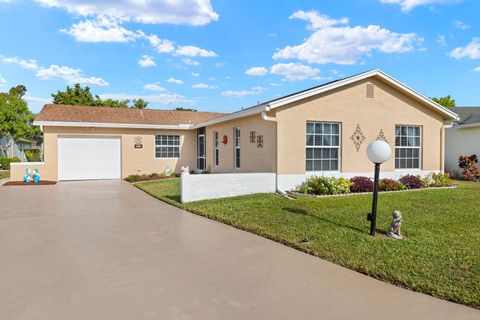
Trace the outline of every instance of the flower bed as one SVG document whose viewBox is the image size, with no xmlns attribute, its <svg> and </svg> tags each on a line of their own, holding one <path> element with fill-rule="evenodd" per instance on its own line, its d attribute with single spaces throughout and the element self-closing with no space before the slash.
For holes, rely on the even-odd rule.
<svg viewBox="0 0 480 320">
<path fill-rule="evenodd" d="M 349 180 L 345 178 L 340 178 L 320 176 L 313 175 L 306 179 L 294 192 L 297 193 L 311 195 L 319 195 L 323 196 L 368 193 L 372 192 L 374 187 L 372 178 L 361 176 L 354 177 Z M 388 179 L 381 179 L 379 182 L 379 192 L 387 192 L 433 188 L 455 187 L 451 182 L 448 174 L 432 173 L 424 177 L 409 175 L 405 175 L 398 180 Z"/>
<path fill-rule="evenodd" d="M 166 179 L 173 178 L 177 177 L 177 174 L 173 173 L 169 175 L 164 174 L 152 173 L 151 174 L 135 175 L 130 175 L 126 178 L 124 180 L 131 183 L 139 182 L 144 181 L 149 181 L 153 180 Z"/>
</svg>

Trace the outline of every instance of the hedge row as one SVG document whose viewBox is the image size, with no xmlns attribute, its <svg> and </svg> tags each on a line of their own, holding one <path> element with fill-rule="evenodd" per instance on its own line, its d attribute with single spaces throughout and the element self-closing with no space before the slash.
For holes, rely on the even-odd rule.
<svg viewBox="0 0 480 320">
<path fill-rule="evenodd" d="M 372 192 L 374 188 L 374 183 L 372 179 L 368 177 L 360 176 L 354 177 L 350 179 L 320 176 L 313 175 L 308 178 L 299 186 L 298 191 L 305 194 L 324 195 L 328 195 L 352 193 Z M 448 174 L 432 173 L 423 178 L 419 176 L 409 175 L 402 176 L 398 181 L 391 179 L 381 179 L 379 182 L 379 191 L 395 191 L 409 189 L 416 189 L 430 187 L 442 187 L 451 185 L 450 179 Z"/>
</svg>

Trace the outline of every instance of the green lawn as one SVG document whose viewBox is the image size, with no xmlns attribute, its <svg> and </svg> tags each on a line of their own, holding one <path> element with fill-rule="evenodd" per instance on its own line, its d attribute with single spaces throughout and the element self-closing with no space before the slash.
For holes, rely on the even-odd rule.
<svg viewBox="0 0 480 320">
<path fill-rule="evenodd" d="M 424 190 L 415 192 L 385 193 L 379 195 L 379 216 L 377 220 L 377 237 L 373 238 L 368 235 L 369 225 L 365 215 L 371 210 L 371 195 L 359 195 L 344 197 L 316 198 L 304 197 L 294 200 L 288 200 L 275 194 L 261 194 L 189 203 L 183 206 L 179 202 L 179 179 L 136 183 L 137 187 L 157 198 L 190 211 L 266 237 L 349 268 L 394 284 L 474 307 L 480 308 L 480 183 L 458 182 L 459 187 L 455 189 Z M 383 235 L 390 223 L 391 212 L 396 209 L 403 213 L 402 231 L 406 239 L 402 241 L 392 240 Z M 305 238 L 311 240 L 307 245 L 300 242 Z"/>
<path fill-rule="evenodd" d="M 9 178 L 10 176 L 10 171 L 8 170 L 0 170 L 0 179 Z"/>
</svg>

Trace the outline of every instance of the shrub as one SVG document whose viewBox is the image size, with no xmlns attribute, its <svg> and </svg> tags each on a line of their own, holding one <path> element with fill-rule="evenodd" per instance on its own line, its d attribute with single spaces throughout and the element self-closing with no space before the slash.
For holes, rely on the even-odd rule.
<svg viewBox="0 0 480 320">
<path fill-rule="evenodd" d="M 10 168 L 10 163 L 15 162 L 21 162 L 21 161 L 18 157 L 8 158 L 3 157 L 1 158 L 0 159 L 0 169 L 7 170 L 11 169 Z"/>
<path fill-rule="evenodd" d="M 321 176 L 317 176 L 313 175 L 308 178 L 299 186 L 298 191 L 302 193 L 308 194 L 323 195 L 329 195 L 349 193 L 350 191 L 351 183 L 348 179 L 342 178 L 338 178 Z"/>
<path fill-rule="evenodd" d="M 399 179 L 399 182 L 404 185 L 408 189 L 418 189 L 424 187 L 424 186 L 421 179 L 417 176 L 411 175 L 405 175 Z"/>
<path fill-rule="evenodd" d="M 159 179 L 163 176 L 157 173 L 152 173 L 148 175 L 147 174 L 146 179 L 152 180 L 157 179 Z"/>
<path fill-rule="evenodd" d="M 362 176 L 357 176 L 350 179 L 351 183 L 352 181 L 352 185 L 350 188 L 351 192 L 355 193 L 362 192 L 372 192 L 374 187 L 374 183 L 373 182 L 370 178 Z"/>
<path fill-rule="evenodd" d="M 429 173 L 423 180 L 422 178 L 422 182 L 424 186 L 433 187 L 443 187 L 451 185 L 450 177 L 448 173 Z"/>
<path fill-rule="evenodd" d="M 476 162 L 477 164 L 478 160 L 477 156 L 474 154 L 470 156 L 461 156 L 459 157 L 459 161 L 458 163 L 459 167 L 463 169 L 463 176 L 465 180 L 470 181 L 480 181 L 480 169 L 476 167 Z"/>
<path fill-rule="evenodd" d="M 350 193 L 350 189 L 353 184 L 350 180 L 342 177 L 341 177 L 337 179 L 337 180 L 339 187 L 341 195 L 342 194 Z"/>
<path fill-rule="evenodd" d="M 40 150 L 38 149 L 32 149 L 30 150 L 26 150 L 24 151 L 26 158 L 28 162 L 39 162 L 41 161 Z"/>
<path fill-rule="evenodd" d="M 450 175 L 447 173 L 435 173 L 431 175 L 433 176 L 432 177 L 434 181 L 434 182 L 433 186 L 437 187 L 441 187 L 450 186 L 451 184 Z"/>
<path fill-rule="evenodd" d="M 379 190 L 382 191 L 394 191 L 403 190 L 406 188 L 405 185 L 404 185 L 399 182 L 392 179 L 381 179 L 379 183 Z"/>
<path fill-rule="evenodd" d="M 141 181 L 141 178 L 143 178 L 139 175 L 129 175 L 125 180 L 132 183 L 132 182 L 136 182 Z"/>
</svg>

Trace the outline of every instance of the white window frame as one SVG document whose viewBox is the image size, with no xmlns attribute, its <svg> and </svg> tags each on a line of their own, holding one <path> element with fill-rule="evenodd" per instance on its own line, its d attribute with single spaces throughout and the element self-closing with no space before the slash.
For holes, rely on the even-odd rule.
<svg viewBox="0 0 480 320">
<path fill-rule="evenodd" d="M 177 159 L 180 157 L 181 151 L 181 137 L 180 135 L 170 134 L 155 134 L 154 141 L 154 153 L 155 159 Z M 168 156 L 168 151 L 167 153 L 167 157 L 161 156 L 162 157 L 157 157 L 157 147 L 178 147 L 178 156 Z M 178 145 L 168 145 L 168 137 L 178 137 Z M 167 144 L 157 144 L 157 137 L 159 137 L 160 136 L 166 136 L 167 138 Z"/>
<path fill-rule="evenodd" d="M 233 133 L 234 147 L 234 155 L 233 153 L 234 159 L 234 168 L 236 169 L 240 169 L 241 167 L 241 150 L 240 143 L 241 135 L 241 131 L 239 127 L 234 127 Z M 237 163 L 237 149 L 239 153 L 240 163 Z M 237 131 L 238 133 L 238 138 L 237 135 Z"/>
<path fill-rule="evenodd" d="M 395 133 L 394 131 L 395 140 L 394 161 L 395 171 L 403 171 L 422 170 L 422 165 L 423 159 L 422 155 L 423 137 L 423 127 L 420 125 L 395 124 Z M 410 168 L 397 168 L 396 163 L 397 162 L 396 151 L 398 149 L 418 149 L 419 151 L 418 163 L 418 167 Z M 396 130 L 397 132 L 397 127 L 407 127 L 407 138 L 408 136 L 408 127 L 419 128 L 419 146 L 397 146 L 396 141 L 397 137 Z M 415 137 L 417 136 L 412 136 Z M 407 159 L 409 158 L 404 158 Z"/>
<path fill-rule="evenodd" d="M 213 136 L 214 143 L 213 144 L 214 148 L 213 149 L 214 153 L 213 151 L 214 166 L 217 167 L 219 166 L 219 131 L 214 131 Z"/>
<path fill-rule="evenodd" d="M 323 172 L 328 173 L 336 173 L 340 172 L 341 168 L 341 157 L 342 135 L 342 123 L 333 121 L 325 121 L 307 120 L 305 127 L 305 160 L 304 164 L 306 173 L 314 174 L 318 172 L 323 173 Z M 309 123 L 316 124 L 320 123 L 321 124 L 333 124 L 338 125 L 338 146 L 328 146 L 308 145 L 307 142 L 308 135 L 307 128 Z M 327 149 L 325 148 L 331 149 L 336 148 L 338 157 L 337 160 L 337 169 L 331 170 L 307 170 L 307 160 L 315 161 L 315 158 L 307 159 L 306 154 L 308 148 L 317 149 Z M 319 158 L 318 160 L 322 161 Z M 328 159 L 331 160 L 331 158 Z"/>
</svg>

